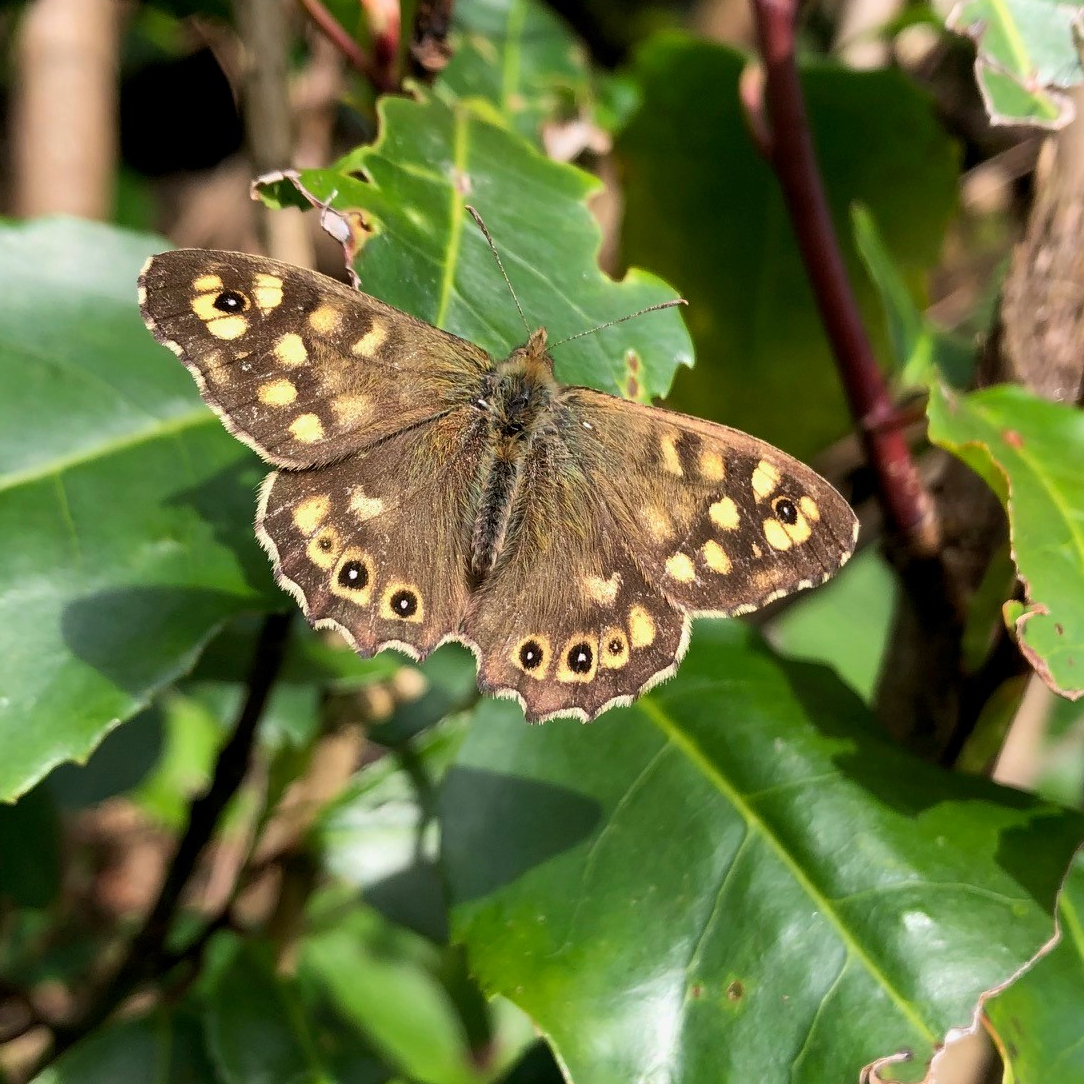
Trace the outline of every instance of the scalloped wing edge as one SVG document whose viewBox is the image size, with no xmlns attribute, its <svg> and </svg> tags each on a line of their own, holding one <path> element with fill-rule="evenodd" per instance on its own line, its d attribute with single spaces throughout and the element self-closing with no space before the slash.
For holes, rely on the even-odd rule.
<svg viewBox="0 0 1084 1084">
<path fill-rule="evenodd" d="M 756 603 L 743 605 L 730 611 L 683 611 L 682 631 L 677 650 L 671 663 L 651 676 L 633 692 L 612 698 L 591 714 L 580 707 L 570 706 L 532 718 L 524 698 L 515 688 L 507 686 L 491 686 L 481 678 L 482 649 L 476 641 L 455 632 L 446 634 L 428 651 L 422 652 L 410 644 L 394 639 L 379 641 L 371 652 L 360 647 L 349 629 L 333 618 L 312 618 L 306 596 L 300 586 L 283 572 L 277 546 L 263 526 L 268 501 L 277 471 L 273 471 L 261 482 L 255 525 L 256 538 L 271 560 L 275 582 L 295 599 L 309 624 L 316 630 L 331 630 L 339 633 L 359 656 L 367 658 L 388 649 L 395 649 L 416 662 L 422 661 L 445 644 L 457 643 L 471 651 L 478 672 L 477 687 L 483 695 L 517 701 L 528 723 L 541 724 L 556 718 L 573 718 L 587 724 L 613 708 L 629 706 L 652 689 L 667 681 L 675 675 L 688 650 L 693 620 L 699 618 L 732 618 L 753 612 L 780 598 L 821 585 L 833 576 L 847 563 L 854 551 L 859 531 L 858 520 L 854 524 L 851 549 L 844 554 L 838 566 L 824 573 L 821 577 L 804 580 L 788 588 L 775 591 Z"/>
</svg>

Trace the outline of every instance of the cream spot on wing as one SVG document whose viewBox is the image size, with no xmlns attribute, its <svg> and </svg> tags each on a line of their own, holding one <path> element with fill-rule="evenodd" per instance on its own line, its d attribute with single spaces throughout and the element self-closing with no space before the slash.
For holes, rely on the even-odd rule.
<svg viewBox="0 0 1084 1084">
<path fill-rule="evenodd" d="M 632 606 L 629 611 L 628 624 L 631 642 L 634 648 L 643 648 L 649 646 L 654 642 L 656 634 L 655 624 L 650 614 L 642 606 Z"/>
<path fill-rule="evenodd" d="M 781 521 L 783 528 L 793 545 L 799 545 L 805 542 L 810 536 L 812 532 L 812 528 L 809 522 L 803 515 L 799 514 L 795 524 L 788 524 Z"/>
<path fill-rule="evenodd" d="M 296 440 L 302 443 L 314 443 L 324 438 L 324 429 L 319 417 L 312 412 L 298 416 L 289 427 L 289 431 Z"/>
<path fill-rule="evenodd" d="M 700 454 L 699 463 L 700 473 L 705 480 L 716 482 L 723 480 L 725 473 L 725 469 L 722 457 L 719 452 L 709 449 L 703 449 Z"/>
<path fill-rule="evenodd" d="M 763 556 L 763 552 L 760 546 L 755 541 L 751 545 L 751 551 L 754 558 L 758 559 Z"/>
<path fill-rule="evenodd" d="M 140 284 L 137 288 L 137 301 L 141 307 L 145 304 L 147 297 L 147 292 L 145 287 Z"/>
<path fill-rule="evenodd" d="M 814 522 L 818 521 L 820 517 L 819 509 L 815 501 L 811 498 L 807 496 L 803 496 L 799 502 L 799 509 L 806 518 Z"/>
<path fill-rule="evenodd" d="M 624 631 L 618 628 L 611 628 L 606 630 L 600 638 L 600 651 L 599 662 L 602 667 L 608 669 L 619 669 L 624 667 L 629 659 L 629 643 Z"/>
<path fill-rule="evenodd" d="M 352 345 L 351 352 L 357 356 L 370 356 L 382 345 L 386 338 L 387 332 L 383 323 L 374 320 L 369 330 Z"/>
<path fill-rule="evenodd" d="M 304 342 L 300 335 L 291 331 L 281 336 L 274 345 L 274 354 L 282 364 L 292 367 L 301 365 L 307 360 L 308 352 Z"/>
<path fill-rule="evenodd" d="M 221 353 L 217 351 L 211 351 L 205 355 L 203 360 L 207 375 L 211 382 L 218 386 L 225 386 L 231 382 L 232 376 L 229 360 L 223 358 Z"/>
<path fill-rule="evenodd" d="M 792 541 L 781 522 L 773 517 L 764 521 L 764 533 L 768 542 L 775 550 L 786 551 L 791 547 Z"/>
<path fill-rule="evenodd" d="M 679 552 L 672 555 L 666 560 L 666 570 L 669 576 L 679 582 L 684 583 L 692 582 L 695 578 L 695 567 L 693 561 L 688 555 Z"/>
<path fill-rule="evenodd" d="M 214 292 L 221 291 L 224 283 L 218 274 L 207 274 L 201 276 L 194 280 L 193 285 L 195 289 L 200 292 Z"/>
<path fill-rule="evenodd" d="M 706 564 L 711 571 L 724 575 L 730 572 L 732 567 L 732 561 L 720 545 L 714 540 L 709 540 L 702 546 L 701 553 Z"/>
<path fill-rule="evenodd" d="M 357 426 L 369 417 L 371 410 L 370 402 L 367 397 L 354 393 L 347 393 L 336 396 L 332 401 L 331 405 L 337 425 L 341 428 L 351 428 Z"/>
<path fill-rule="evenodd" d="M 207 324 L 207 330 L 215 337 L 224 340 L 233 340 L 245 334 L 248 329 L 248 320 L 242 316 L 228 316 L 220 318 L 209 320 Z"/>
<path fill-rule="evenodd" d="M 660 444 L 663 466 L 666 471 L 679 477 L 684 476 L 677 447 L 677 436 L 673 434 L 665 434 L 660 437 Z"/>
<path fill-rule="evenodd" d="M 257 393 L 261 403 L 272 406 L 286 406 L 294 402 L 297 397 L 297 391 L 295 386 L 289 379 L 277 379 L 265 383 L 260 386 Z"/>
<path fill-rule="evenodd" d="M 615 573 L 608 579 L 604 579 L 598 576 L 590 575 L 584 577 L 584 588 L 588 596 L 595 602 L 601 604 L 611 604 L 615 599 L 620 586 L 621 578 L 619 574 Z"/>
<path fill-rule="evenodd" d="M 757 500 L 763 500 L 776 490 L 780 480 L 780 474 L 777 468 L 766 460 L 761 460 L 757 465 L 751 475 L 751 484 Z"/>
<path fill-rule="evenodd" d="M 293 522 L 300 532 L 307 536 L 312 535 L 320 526 L 326 518 L 330 509 L 330 498 L 326 495 L 318 495 L 306 499 L 294 507 L 292 514 Z"/>
<path fill-rule="evenodd" d="M 325 304 L 320 306 L 311 313 L 308 318 L 310 326 L 318 333 L 326 335 L 331 334 L 337 330 L 341 324 L 343 315 L 340 309 L 331 305 Z"/>
<path fill-rule="evenodd" d="M 257 273 L 256 278 L 256 286 L 254 292 L 254 296 L 258 307 L 265 312 L 269 311 L 281 304 L 283 292 L 283 282 L 278 276 L 268 273 Z"/>
<path fill-rule="evenodd" d="M 338 531 L 332 525 L 326 525 L 318 529 L 317 533 L 310 539 L 306 549 L 307 555 L 312 562 L 322 568 L 329 570 L 333 567 L 342 548 L 341 538 Z"/>
<path fill-rule="evenodd" d="M 709 506 L 709 515 L 714 524 L 726 530 L 734 530 L 740 522 L 740 515 L 733 499 L 725 497 Z"/>
<path fill-rule="evenodd" d="M 384 503 L 381 499 L 366 496 L 360 489 L 355 488 L 350 499 L 350 507 L 360 521 L 365 521 L 381 514 L 384 509 Z"/>
<path fill-rule="evenodd" d="M 671 522 L 663 509 L 657 505 L 645 505 L 641 511 L 641 516 L 648 531 L 656 541 L 664 541 L 671 537 L 673 530 Z"/>
</svg>

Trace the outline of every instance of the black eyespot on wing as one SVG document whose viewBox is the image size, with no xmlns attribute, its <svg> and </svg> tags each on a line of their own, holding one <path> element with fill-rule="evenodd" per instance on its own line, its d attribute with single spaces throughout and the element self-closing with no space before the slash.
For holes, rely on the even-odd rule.
<svg viewBox="0 0 1084 1084">
<path fill-rule="evenodd" d="M 796 523 L 798 518 L 798 511 L 796 506 L 793 501 L 785 497 L 781 497 L 776 499 L 773 503 L 773 508 L 778 519 L 785 524 L 792 525 Z"/>
<path fill-rule="evenodd" d="M 519 659 L 523 668 L 527 670 L 534 670 L 542 664 L 544 657 L 543 647 L 535 640 L 529 640 L 520 646 L 519 655 Z"/>
<path fill-rule="evenodd" d="M 569 669 L 574 673 L 585 674 L 590 672 L 593 664 L 593 654 L 591 646 L 585 642 L 579 642 L 569 648 L 566 658 Z"/>
<path fill-rule="evenodd" d="M 624 643 L 619 637 L 613 637 L 608 641 L 607 648 L 611 656 L 617 656 L 621 655 L 624 649 Z"/>
<path fill-rule="evenodd" d="M 368 570 L 364 563 L 355 559 L 346 561 L 342 566 L 338 574 L 338 582 L 341 587 L 357 590 L 364 589 L 368 583 L 369 579 Z"/>
<path fill-rule="evenodd" d="M 417 596 L 409 590 L 402 589 L 395 592 L 390 599 L 390 608 L 397 617 L 408 618 L 417 613 L 418 605 Z"/>
<path fill-rule="evenodd" d="M 225 290 L 216 297 L 213 303 L 214 308 L 228 314 L 241 313 L 247 306 L 247 299 L 240 293 L 230 290 Z"/>
</svg>

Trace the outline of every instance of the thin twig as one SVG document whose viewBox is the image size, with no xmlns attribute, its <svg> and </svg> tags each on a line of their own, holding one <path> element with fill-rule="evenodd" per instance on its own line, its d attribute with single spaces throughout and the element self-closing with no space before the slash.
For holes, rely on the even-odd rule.
<svg viewBox="0 0 1084 1084">
<path fill-rule="evenodd" d="M 207 791 L 191 803 L 187 827 L 174 855 L 156 901 L 112 977 L 96 992 L 82 1016 L 74 1023 L 57 1031 L 49 1062 L 105 1020 L 142 982 L 160 973 L 172 961 L 165 944 L 186 887 L 196 867 L 199 856 L 212 837 L 226 807 L 236 793 L 248 771 L 258 723 L 284 658 L 291 614 L 272 614 L 266 618 L 259 634 L 247 686 L 247 695 L 230 737 L 217 758 L 213 777 Z"/>
<path fill-rule="evenodd" d="M 336 19 L 320 0 L 298 0 L 311 21 L 342 54 L 353 68 L 363 75 L 378 92 L 393 89 L 384 85 L 382 74 L 374 61 Z"/>
<path fill-rule="evenodd" d="M 446 66 L 451 57 L 451 49 L 447 41 L 452 19 L 454 0 L 418 0 L 410 44 L 410 57 L 414 76 L 430 82 Z"/>
<path fill-rule="evenodd" d="M 847 398 L 878 482 L 879 495 L 889 532 L 901 541 L 913 556 L 931 556 L 939 547 L 935 507 L 921 479 L 900 426 L 894 423 L 895 411 L 851 289 L 815 157 L 795 56 L 795 27 L 798 0 L 753 0 L 759 47 L 764 68 L 764 99 L 771 136 L 766 140 L 767 157 L 778 178 L 826 332 L 831 343 Z"/>
</svg>

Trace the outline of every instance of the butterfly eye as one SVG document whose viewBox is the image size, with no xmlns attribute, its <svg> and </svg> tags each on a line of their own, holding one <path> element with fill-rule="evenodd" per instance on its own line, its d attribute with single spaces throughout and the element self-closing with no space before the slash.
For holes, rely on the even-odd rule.
<svg viewBox="0 0 1084 1084">
<path fill-rule="evenodd" d="M 566 659 L 569 669 L 575 674 L 585 674 L 591 672 L 593 661 L 593 653 L 590 645 L 585 642 L 578 642 L 569 648 Z"/>
<path fill-rule="evenodd" d="M 390 608 L 397 616 L 408 618 L 414 615 L 418 608 L 418 598 L 413 592 L 403 589 L 394 593 L 390 600 Z"/>
<path fill-rule="evenodd" d="M 369 574 L 365 564 L 357 560 L 349 560 L 344 563 L 339 571 L 337 579 L 341 587 L 360 590 L 365 588 L 369 580 Z"/>
<path fill-rule="evenodd" d="M 773 509 L 778 519 L 783 523 L 789 525 L 794 525 L 798 519 L 798 510 L 795 504 L 791 499 L 784 497 L 779 497 L 773 503 Z"/>
<path fill-rule="evenodd" d="M 231 314 L 243 312 L 247 307 L 247 299 L 240 293 L 229 289 L 218 294 L 213 303 L 214 308 L 224 313 Z"/>
<path fill-rule="evenodd" d="M 529 640 L 522 644 L 519 650 L 519 659 L 523 668 L 527 670 L 533 670 L 538 668 L 542 664 L 544 657 L 544 653 L 541 645 L 535 640 Z"/>
</svg>

